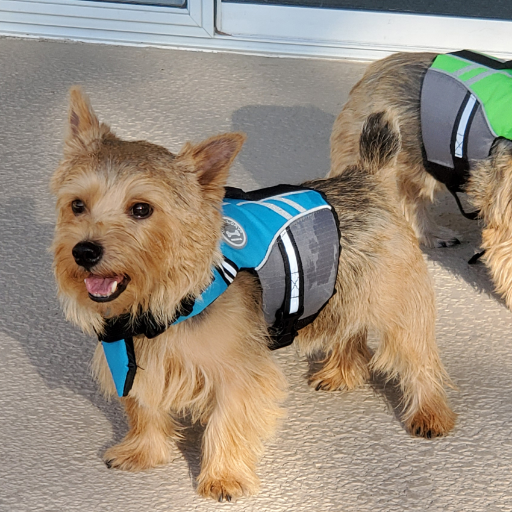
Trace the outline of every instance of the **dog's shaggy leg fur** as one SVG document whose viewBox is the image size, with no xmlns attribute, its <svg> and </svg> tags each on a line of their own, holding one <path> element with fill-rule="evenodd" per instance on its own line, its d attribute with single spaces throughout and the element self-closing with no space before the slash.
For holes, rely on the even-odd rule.
<svg viewBox="0 0 512 512">
<path fill-rule="evenodd" d="M 363 331 L 335 344 L 327 356 L 322 362 L 323 367 L 309 378 L 309 385 L 318 390 L 330 391 L 341 390 L 349 390 L 357 388 L 367 382 L 370 376 L 368 364 L 371 358 L 371 353 L 366 344 L 367 338 L 367 334 L 365 330 L 361 330 Z"/>
<path fill-rule="evenodd" d="M 381 113 L 370 116 L 363 130 L 360 145 L 360 161 L 358 165 L 350 167 L 337 177 L 322 181 L 310 182 L 310 186 L 324 192 L 338 212 L 342 247 L 335 294 L 314 323 L 301 331 L 298 341 L 301 350 L 308 355 L 322 350 L 327 356 L 323 368 L 311 377 L 310 384 L 316 388 L 325 390 L 350 389 L 364 382 L 369 377 L 369 370 L 384 373 L 388 379 L 398 379 L 403 393 L 404 421 L 411 434 L 427 437 L 443 436 L 454 427 L 455 415 L 448 406 L 443 384 L 450 382 L 439 358 L 435 338 L 436 309 L 433 288 L 422 254 L 412 232 L 404 218 L 383 192 L 393 188 L 385 178 L 380 181 L 386 166 L 394 165 L 394 157 L 401 147 L 397 124 Z M 366 344 L 366 332 L 372 328 L 381 335 L 381 342 L 373 358 L 368 362 L 370 354 Z"/>
<path fill-rule="evenodd" d="M 485 222 L 482 232 L 482 247 L 485 251 L 482 259 L 488 267 L 497 291 L 504 299 L 508 308 L 512 310 L 512 227 L 511 223 L 512 215 L 512 142 L 505 139 L 499 139 L 493 147 L 489 158 L 477 164 L 471 174 L 467 187 L 467 191 L 474 206 L 480 210 L 480 216 Z"/>
<path fill-rule="evenodd" d="M 448 406 L 443 384 L 451 382 L 440 361 L 435 341 L 435 306 L 431 290 L 421 288 L 429 279 L 417 279 L 417 287 L 412 284 L 414 277 L 410 274 L 395 274 L 396 279 L 406 281 L 409 286 L 402 286 L 397 282 L 390 288 L 385 288 L 388 295 L 388 306 L 375 321 L 375 325 L 382 333 L 382 341 L 370 364 L 373 371 L 383 373 L 389 378 L 398 379 L 403 395 L 403 419 L 408 430 L 414 435 L 426 437 L 434 437 L 447 434 L 454 427 L 455 415 Z"/>
<path fill-rule="evenodd" d="M 202 421 L 207 421 L 203 439 L 201 471 L 198 477 L 198 494 L 220 501 L 229 501 L 258 492 L 259 480 L 256 474 L 256 465 L 263 451 L 263 441 L 273 435 L 278 420 L 284 415 L 278 404 L 284 397 L 284 390 L 287 386 L 284 377 L 272 359 L 267 343 L 258 285 L 253 276 L 241 272 L 230 287 L 211 307 L 211 312 L 193 334 L 194 339 L 206 338 L 211 355 L 208 362 L 202 363 L 213 383 L 210 412 Z M 191 346 L 193 338 L 187 337 L 186 344 Z"/>
<path fill-rule="evenodd" d="M 173 448 L 173 438 L 176 439 L 176 424 L 168 412 L 157 407 L 139 404 L 136 399 L 128 397 L 123 400 L 126 414 L 128 418 L 130 429 L 123 441 L 107 450 L 104 455 L 106 466 L 131 471 L 138 471 L 158 466 L 170 461 Z"/>
</svg>

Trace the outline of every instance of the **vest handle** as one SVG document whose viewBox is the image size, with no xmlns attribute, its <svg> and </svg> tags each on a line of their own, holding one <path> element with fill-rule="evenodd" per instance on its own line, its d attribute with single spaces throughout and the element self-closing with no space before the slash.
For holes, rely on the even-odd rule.
<svg viewBox="0 0 512 512">
<path fill-rule="evenodd" d="M 512 61 L 507 61 L 503 62 L 488 56 L 468 50 L 460 50 L 462 51 L 452 52 L 451 54 L 487 67 L 497 70 L 512 69 Z"/>
</svg>

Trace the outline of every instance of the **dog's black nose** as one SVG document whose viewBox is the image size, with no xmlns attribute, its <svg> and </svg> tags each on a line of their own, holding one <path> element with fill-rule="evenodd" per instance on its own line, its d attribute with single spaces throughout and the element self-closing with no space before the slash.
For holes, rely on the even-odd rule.
<svg viewBox="0 0 512 512">
<path fill-rule="evenodd" d="M 89 241 L 84 241 L 76 244 L 72 250 L 73 256 L 77 264 L 87 269 L 91 268 L 99 262 L 103 254 L 103 247 L 96 243 Z"/>
</svg>

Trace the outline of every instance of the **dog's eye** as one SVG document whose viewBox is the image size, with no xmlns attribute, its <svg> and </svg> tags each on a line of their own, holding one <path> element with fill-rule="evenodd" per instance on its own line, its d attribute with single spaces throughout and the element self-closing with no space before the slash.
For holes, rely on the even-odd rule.
<svg viewBox="0 0 512 512">
<path fill-rule="evenodd" d="M 83 201 L 82 201 L 78 199 L 73 201 L 72 200 L 71 206 L 73 213 L 76 215 L 82 214 L 85 211 L 86 207 Z"/>
<path fill-rule="evenodd" d="M 153 209 L 152 208 L 149 204 L 145 203 L 138 203 L 131 207 L 130 213 L 133 217 L 137 219 L 144 219 L 149 217 L 153 213 Z"/>
</svg>

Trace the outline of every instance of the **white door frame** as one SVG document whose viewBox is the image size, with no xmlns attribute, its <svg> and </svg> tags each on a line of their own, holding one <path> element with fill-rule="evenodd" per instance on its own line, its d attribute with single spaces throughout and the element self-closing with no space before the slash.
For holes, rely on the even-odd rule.
<svg viewBox="0 0 512 512">
<path fill-rule="evenodd" d="M 301 45 L 306 53 L 330 55 L 334 53 L 348 58 L 355 57 L 379 58 L 384 53 L 399 51 L 428 51 L 443 52 L 468 48 L 504 58 L 512 58 L 512 21 L 427 15 L 300 7 L 218 2 L 217 28 L 227 35 L 240 39 Z"/>
<path fill-rule="evenodd" d="M 99 2 L 79 0 L 0 0 L 0 33 L 8 35 L 23 35 L 31 37 L 64 38 L 85 41 L 112 42 L 122 44 L 140 44 L 167 45 L 172 38 L 212 38 L 214 34 L 214 13 L 213 0 L 188 0 L 187 8 L 165 7 L 143 5 Z"/>
<path fill-rule="evenodd" d="M 468 48 L 504 58 L 512 58 L 512 21 L 405 14 L 266 5 L 226 3 L 219 0 L 189 0 L 185 9 L 144 5 L 97 2 L 81 0 L 0 0 L 0 35 L 5 35 L 119 44 L 229 51 L 252 54 L 369 60 L 377 59 L 396 51 L 417 51 L 426 50 L 440 52 Z M 217 8 L 217 27 L 213 24 Z"/>
</svg>

